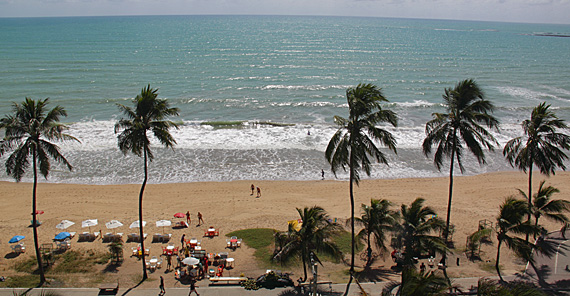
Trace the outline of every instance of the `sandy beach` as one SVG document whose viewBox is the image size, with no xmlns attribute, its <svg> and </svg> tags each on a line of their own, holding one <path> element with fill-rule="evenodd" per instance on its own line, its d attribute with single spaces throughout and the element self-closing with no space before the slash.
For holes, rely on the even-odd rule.
<svg viewBox="0 0 570 296">
<path fill-rule="evenodd" d="M 225 245 L 225 234 L 237 230 L 251 228 L 271 228 L 286 231 L 288 220 L 297 219 L 298 215 L 295 209 L 316 205 L 323 207 L 333 218 L 345 219 L 349 217 L 348 182 L 331 180 L 318 181 L 243 181 L 148 185 L 144 196 L 144 220 L 148 222 L 145 232 L 150 235 L 164 231 L 154 225 L 157 220 L 169 219 L 175 222 L 183 219 L 173 218 L 173 213 L 191 211 L 192 225 L 186 229 L 165 228 L 165 233 L 172 233 L 172 242 L 179 246 L 181 234 L 201 239 L 203 247 L 209 252 L 223 252 Z M 100 230 L 108 232 L 104 224 L 114 218 L 126 225 L 116 230 L 125 234 L 138 231 L 127 227 L 137 219 L 139 184 L 125 185 L 78 185 L 41 183 L 38 187 L 38 209 L 46 212 L 38 217 L 43 223 L 38 229 L 41 243 L 51 242 L 55 234 L 59 232 L 55 227 L 63 218 L 77 223 L 67 230 L 79 233 L 90 229 L 81 228 L 81 221 L 88 219 L 98 219 L 99 225 L 91 228 L 91 232 Z M 507 196 L 518 195 L 517 188 L 527 191 L 527 175 L 519 172 L 501 172 L 470 176 L 459 176 L 455 178 L 451 221 L 455 226 L 454 242 L 458 250 L 464 247 L 466 237 L 477 229 L 479 220 L 487 219 L 494 222 L 500 205 Z M 27 259 L 34 254 L 32 229 L 30 223 L 32 184 L 0 182 L 2 213 L 0 220 L 0 250 L 5 256 L 0 261 L 0 273 L 5 276 L 16 276 L 13 266 L 15 262 Z M 448 194 L 448 178 L 417 178 L 419 179 L 363 180 L 355 191 L 355 204 L 369 203 L 371 198 L 389 199 L 398 209 L 403 202 L 407 204 L 419 197 L 426 199 L 426 205 L 433 207 L 441 218 L 445 218 Z M 135 284 L 141 273 L 138 259 L 129 257 L 131 248 L 137 243 L 125 243 L 125 260 L 122 266 L 113 271 L 105 270 L 105 264 L 90 274 L 70 275 L 66 286 L 94 286 L 98 283 L 119 277 L 122 282 Z M 449 274 L 457 277 L 494 275 L 494 271 L 484 266 L 487 260 L 494 260 L 496 245 L 483 248 L 483 262 L 468 262 L 465 256 L 459 255 L 462 265 L 449 267 Z M 250 277 L 258 276 L 265 271 L 265 267 L 257 265 L 253 257 L 254 249 L 244 246 L 235 251 L 225 250 L 235 259 L 236 265 L 231 275 L 245 274 Z M 549 178 L 536 174 L 533 179 L 535 190 L 542 179 L 561 191 L 553 198 L 570 200 L 570 173 L 559 172 Z M 346 278 L 343 271 L 349 268 L 342 264 L 326 263 L 320 270 L 324 279 L 341 282 Z M 505 249 L 502 258 L 504 274 L 512 274 L 523 271 L 524 265 Z M 108 246 L 99 239 L 92 242 L 77 242 L 77 237 L 72 240 L 72 249 L 106 252 Z M 13 258 L 8 240 L 16 234 L 25 235 L 26 253 Z M 174 279 L 173 272 L 165 275 L 164 268 L 149 274 L 151 279 L 158 279 L 161 274 L 165 277 L 167 287 L 181 286 Z M 220 236 L 212 239 L 202 238 L 205 229 L 210 225 L 220 229 Z M 162 244 L 146 239 L 146 245 L 151 249 L 151 255 L 160 255 Z M 389 271 L 392 264 L 389 257 L 374 264 L 373 268 Z M 262 195 L 259 199 L 251 195 L 251 183 L 261 188 Z M 298 266 L 282 267 L 282 271 L 293 271 L 297 276 L 302 273 Z M 206 225 L 197 226 L 197 211 L 203 214 Z M 150 287 L 159 286 L 156 281 L 149 281 L 142 284 Z M 548 230 L 556 230 L 560 226 L 546 223 Z"/>
</svg>

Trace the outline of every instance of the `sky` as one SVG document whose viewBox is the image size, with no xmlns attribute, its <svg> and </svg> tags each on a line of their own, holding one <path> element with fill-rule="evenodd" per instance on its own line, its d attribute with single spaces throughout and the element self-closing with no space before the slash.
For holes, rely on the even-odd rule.
<svg viewBox="0 0 570 296">
<path fill-rule="evenodd" d="M 124 15 L 202 15 L 206 14 L 223 15 L 227 14 L 248 15 L 307 15 L 352 16 L 407 18 L 466 20 L 537 23 L 570 24 L 570 0 L 0 0 L 0 17 L 40 17 L 63 16 L 101 16 Z"/>
</svg>

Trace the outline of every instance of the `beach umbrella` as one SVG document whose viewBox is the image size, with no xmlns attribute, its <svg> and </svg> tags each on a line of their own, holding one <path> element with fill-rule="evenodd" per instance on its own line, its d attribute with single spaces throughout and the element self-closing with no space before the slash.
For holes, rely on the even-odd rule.
<svg viewBox="0 0 570 296">
<path fill-rule="evenodd" d="M 22 235 L 16 235 L 10 239 L 9 242 L 10 243 L 15 243 L 20 241 L 26 237 Z"/>
<path fill-rule="evenodd" d="M 62 229 L 62 230 L 67 228 L 75 224 L 74 222 L 67 220 L 62 220 L 61 222 L 56 225 L 57 230 L 58 229 Z"/>
<path fill-rule="evenodd" d="M 139 228 L 140 226 L 140 220 L 137 220 L 133 222 L 129 227 L 130 228 Z M 142 221 L 142 225 L 143 227 L 146 226 L 146 221 Z"/>
<path fill-rule="evenodd" d="M 182 264 L 183 263 L 187 265 L 195 265 L 199 263 L 200 262 L 199 259 L 192 257 L 186 257 L 186 258 L 182 260 Z"/>
<path fill-rule="evenodd" d="M 123 224 L 117 220 L 112 220 L 110 221 L 105 224 L 108 229 L 113 229 L 123 226 Z"/>
<path fill-rule="evenodd" d="M 89 232 L 91 232 L 91 231 L 90 227 L 95 226 L 98 224 L 98 220 L 96 219 L 87 219 L 89 220 L 82 221 L 82 228 L 89 227 Z"/>
<path fill-rule="evenodd" d="M 72 235 L 68 232 L 60 232 L 59 234 L 55 235 L 55 240 L 63 240 L 71 236 Z"/>
<path fill-rule="evenodd" d="M 175 216 L 173 217 L 178 218 L 182 218 L 186 217 L 186 214 L 184 213 L 179 212 L 173 215 Z"/>
<path fill-rule="evenodd" d="M 171 224 L 172 224 L 170 220 L 158 220 L 160 221 L 156 221 L 156 226 L 159 227 L 163 227 L 163 234 L 164 232 L 164 227 L 171 226 Z"/>
</svg>

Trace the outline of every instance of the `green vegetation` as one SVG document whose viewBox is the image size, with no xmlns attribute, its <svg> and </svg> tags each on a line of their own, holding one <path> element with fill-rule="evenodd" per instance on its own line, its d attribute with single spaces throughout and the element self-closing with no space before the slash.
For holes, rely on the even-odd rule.
<svg viewBox="0 0 570 296">
<path fill-rule="evenodd" d="M 110 254 L 106 253 L 104 254 L 96 253 L 92 251 L 82 252 L 75 251 L 71 250 L 73 251 L 68 251 L 62 255 L 56 257 L 56 262 L 52 271 L 54 273 L 88 273 L 93 271 L 93 266 L 96 264 L 104 264 L 108 262 L 110 258 Z"/>
<path fill-rule="evenodd" d="M 349 254 L 351 251 L 351 243 L 352 237 L 350 232 L 342 230 L 338 235 L 337 235 L 332 238 L 332 239 L 337 246 L 338 246 L 340 251 L 344 254 Z M 356 252 L 361 252 L 364 246 L 363 242 L 357 239 L 355 249 L 356 247 Z"/>
<path fill-rule="evenodd" d="M 526 173 L 528 170 L 528 208 L 532 209 L 532 177 L 533 167 L 536 166 L 542 174 L 549 176 L 550 174 L 554 175 L 557 168 L 566 169 L 564 162 L 569 157 L 563 152 L 570 149 L 570 136 L 556 131 L 560 129 L 564 130 L 568 128 L 564 120 L 558 118 L 553 112 L 549 110 L 550 106 L 543 102 L 533 109 L 530 119 L 524 120 L 521 125 L 524 132 L 524 136 L 517 137 L 510 140 L 505 146 L 503 150 L 503 154 L 511 165 Z M 527 218 L 530 223 L 532 213 L 529 210 Z M 526 239 L 528 242 L 528 235 Z"/>
<path fill-rule="evenodd" d="M 324 209 L 317 206 L 312 207 L 305 207 L 304 209 L 296 208 L 300 218 L 303 222 L 299 229 L 289 225 L 288 231 L 279 233 L 275 235 L 275 248 L 273 260 L 286 263 L 291 260 L 300 258 L 302 262 L 304 273 L 303 281 L 306 281 L 308 275 L 307 270 L 309 266 L 312 266 L 312 261 L 319 262 L 318 254 L 325 254 L 339 260 L 342 254 L 332 239 L 341 229 L 340 225 L 333 223 Z"/>
<path fill-rule="evenodd" d="M 29 272 L 34 270 L 34 265 L 35 265 L 37 261 L 36 261 L 35 257 L 32 257 L 26 260 L 20 261 L 19 261 L 14 264 L 14 269 L 19 272 L 24 272 L 29 273 Z"/>
<path fill-rule="evenodd" d="M 256 249 L 254 255 L 261 264 L 266 267 L 272 267 L 277 266 L 271 261 L 272 253 L 272 248 L 274 241 L 274 235 L 277 231 L 273 229 L 263 228 L 256 228 L 252 229 L 246 229 L 242 230 L 234 231 L 225 235 L 228 237 L 235 236 L 242 239 L 245 244 L 252 248 Z"/>
</svg>

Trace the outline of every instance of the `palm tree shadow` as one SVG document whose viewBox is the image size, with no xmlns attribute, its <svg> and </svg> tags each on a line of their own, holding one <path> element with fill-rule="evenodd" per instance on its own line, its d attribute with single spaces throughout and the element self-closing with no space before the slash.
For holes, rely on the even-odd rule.
<svg viewBox="0 0 570 296">
<path fill-rule="evenodd" d="M 391 280 L 393 276 L 397 275 L 397 273 L 392 270 L 382 269 L 384 268 L 378 268 L 366 267 L 361 271 L 359 271 L 355 272 L 355 275 L 356 279 L 362 282 L 375 282 L 383 280 Z"/>
<path fill-rule="evenodd" d="M 127 290 L 122 294 L 120 295 L 122 296 L 127 295 L 131 290 L 135 289 L 141 285 L 145 280 L 144 279 L 142 280 L 136 285 L 132 287 Z"/>
<path fill-rule="evenodd" d="M 105 268 L 103 271 L 103 273 L 117 273 L 119 271 L 118 268 L 118 267 L 122 266 L 122 263 L 109 263 Z"/>
</svg>

